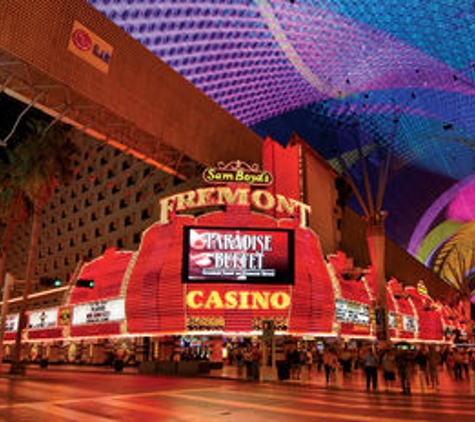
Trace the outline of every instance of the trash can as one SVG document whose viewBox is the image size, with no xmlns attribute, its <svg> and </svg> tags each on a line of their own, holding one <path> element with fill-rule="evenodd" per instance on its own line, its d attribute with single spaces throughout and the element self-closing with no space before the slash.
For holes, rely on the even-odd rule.
<svg viewBox="0 0 475 422">
<path fill-rule="evenodd" d="M 259 380 L 260 378 L 260 366 L 258 361 L 253 361 L 252 364 L 252 378 L 255 380 Z"/>
<path fill-rule="evenodd" d="M 12 363 L 11 367 L 10 368 L 10 372 L 8 373 L 15 375 L 24 375 L 26 374 L 26 370 L 25 363 L 23 362 L 19 362 L 15 363 Z"/>
<path fill-rule="evenodd" d="M 39 364 L 40 368 L 47 368 L 49 363 L 48 360 L 49 359 L 43 358 L 41 359 Z"/>
<path fill-rule="evenodd" d="M 123 360 L 119 359 L 116 359 L 114 363 L 114 368 L 116 372 L 120 372 L 122 371 L 124 367 L 124 363 Z"/>
<path fill-rule="evenodd" d="M 253 377 L 253 366 L 251 361 L 247 361 L 245 362 L 246 368 L 246 378 L 248 379 L 252 379 Z"/>
<path fill-rule="evenodd" d="M 277 373 L 279 380 L 283 381 L 289 379 L 290 377 L 290 369 L 289 365 L 287 361 L 278 361 L 276 362 L 277 368 Z"/>
</svg>

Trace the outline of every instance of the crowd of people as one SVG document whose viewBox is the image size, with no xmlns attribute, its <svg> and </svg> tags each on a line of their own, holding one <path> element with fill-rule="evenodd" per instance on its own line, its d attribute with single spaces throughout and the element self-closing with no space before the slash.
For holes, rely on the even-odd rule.
<svg viewBox="0 0 475 422">
<path fill-rule="evenodd" d="M 338 382 L 338 372 L 344 378 L 351 377 L 354 372 L 360 369 L 364 372 L 366 383 L 365 383 L 367 391 L 376 391 L 380 387 L 378 383 L 382 382 L 385 390 L 396 388 L 398 382 L 403 393 L 411 394 L 411 383 L 419 382 L 420 387 L 440 391 L 439 375 L 444 369 L 453 380 L 468 380 L 471 371 L 475 371 L 475 353 L 470 349 L 463 347 L 440 347 L 433 345 L 422 345 L 417 347 L 407 344 L 378 348 L 372 344 L 356 348 L 340 347 L 326 347 L 323 353 L 316 352 L 317 372 L 323 365 L 326 384 Z"/>
<path fill-rule="evenodd" d="M 470 372 L 475 370 L 475 350 L 467 347 L 455 347 L 432 345 L 422 345 L 416 346 L 406 343 L 381 347 L 369 344 L 362 344 L 350 347 L 346 344 L 342 346 L 338 345 L 328 345 L 317 347 L 306 345 L 292 344 L 285 352 L 284 360 L 277 361 L 280 380 L 288 379 L 306 381 L 316 377 L 323 376 L 326 386 L 340 385 L 345 379 L 349 379 L 359 372 L 364 373 L 366 391 L 376 391 L 380 389 L 391 390 L 399 388 L 405 394 L 411 394 L 411 385 L 417 384 L 420 388 L 436 391 L 440 391 L 439 376 L 443 370 L 455 381 L 469 380 Z M 258 348 L 240 349 L 234 356 L 235 364 L 240 368 L 258 367 L 257 362 L 262 358 Z M 238 372 L 243 375 L 243 368 Z"/>
</svg>

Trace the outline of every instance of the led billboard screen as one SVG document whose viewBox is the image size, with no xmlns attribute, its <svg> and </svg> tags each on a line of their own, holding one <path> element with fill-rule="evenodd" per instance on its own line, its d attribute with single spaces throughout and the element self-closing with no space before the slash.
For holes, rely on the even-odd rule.
<svg viewBox="0 0 475 422">
<path fill-rule="evenodd" d="M 184 251 L 182 273 L 182 279 L 184 283 L 217 282 L 231 283 L 294 284 L 294 234 L 292 230 L 274 229 L 206 227 L 184 227 Z"/>
</svg>

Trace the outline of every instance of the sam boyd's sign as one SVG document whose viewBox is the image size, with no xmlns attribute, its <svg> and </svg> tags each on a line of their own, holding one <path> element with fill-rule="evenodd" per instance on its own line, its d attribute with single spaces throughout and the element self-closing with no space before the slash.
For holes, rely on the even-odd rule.
<svg viewBox="0 0 475 422">
<path fill-rule="evenodd" d="M 267 171 L 260 169 L 258 164 L 251 165 L 247 163 L 238 160 L 225 164 L 221 162 L 214 166 L 206 168 L 203 173 L 203 179 L 208 183 L 215 184 L 238 183 L 246 183 L 255 186 L 270 186 L 273 182 L 273 175 Z"/>
</svg>

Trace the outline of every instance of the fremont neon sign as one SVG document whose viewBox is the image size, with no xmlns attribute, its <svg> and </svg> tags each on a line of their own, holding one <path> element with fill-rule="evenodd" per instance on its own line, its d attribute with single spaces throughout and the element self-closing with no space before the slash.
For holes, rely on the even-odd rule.
<svg viewBox="0 0 475 422">
<path fill-rule="evenodd" d="M 160 217 L 160 221 L 163 225 L 169 223 L 171 213 L 204 207 L 233 205 L 242 206 L 253 206 L 259 210 L 264 211 L 269 211 L 273 210 L 293 216 L 300 216 L 300 227 L 305 228 L 308 226 L 308 216 L 312 210 L 310 206 L 292 198 L 288 198 L 279 194 L 275 195 L 266 190 L 260 189 L 252 190 L 248 187 L 240 187 L 233 189 L 227 186 L 220 187 L 209 187 L 183 192 L 160 199 L 160 206 L 161 210 Z"/>
<path fill-rule="evenodd" d="M 257 310 L 284 310 L 289 308 L 291 301 L 290 295 L 282 291 L 271 292 L 255 291 L 228 291 L 223 294 L 215 290 L 208 293 L 201 290 L 192 290 L 187 293 L 186 298 L 187 306 L 192 309 L 235 309 L 244 310 L 248 309 Z"/>
</svg>

